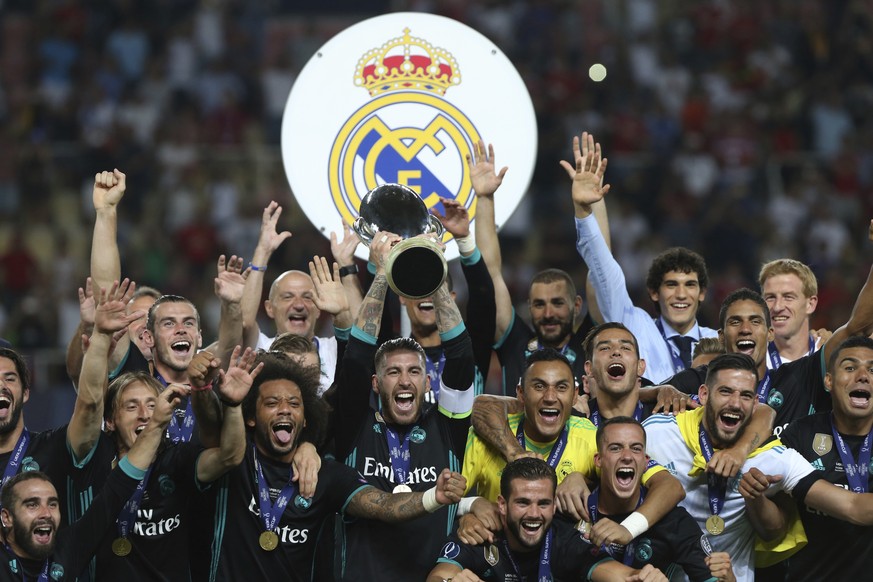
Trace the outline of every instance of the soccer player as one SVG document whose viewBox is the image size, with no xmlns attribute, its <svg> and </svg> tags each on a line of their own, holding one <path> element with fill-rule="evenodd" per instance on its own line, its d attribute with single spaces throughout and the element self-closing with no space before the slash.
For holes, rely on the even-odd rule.
<svg viewBox="0 0 873 582">
<path fill-rule="evenodd" d="M 621 322 L 631 330 L 639 342 L 641 355 L 647 364 L 648 375 L 651 380 L 659 382 L 690 366 L 694 343 L 705 337 L 715 337 L 715 330 L 698 325 L 696 318 L 700 303 L 705 299 L 708 277 L 704 260 L 699 254 L 684 248 L 673 248 L 663 252 L 655 258 L 647 273 L 646 288 L 659 316 L 653 320 L 646 311 L 633 305 L 627 290 L 625 278 L 620 266 L 610 252 L 592 209 L 593 204 L 601 203 L 610 186 L 602 184 L 607 164 L 606 158 L 601 159 L 599 144 L 595 145 L 591 134 L 583 133 L 582 138 L 587 155 L 583 155 L 578 137 L 573 140 L 575 166 L 561 162 L 572 178 L 572 196 L 576 219 L 577 249 L 590 270 L 589 279 L 595 291 L 597 306 L 605 321 Z"/>
<path fill-rule="evenodd" d="M 444 545 L 437 563 L 427 578 L 427 582 L 462 582 L 520 580 L 592 580 L 596 582 L 612 580 L 667 580 L 664 575 L 649 564 L 637 572 L 601 553 L 578 533 L 569 522 L 555 519 L 555 495 L 557 479 L 553 468 L 540 459 L 521 458 L 507 465 L 501 475 L 498 502 L 501 525 L 500 537 L 493 542 L 473 545 L 464 543 L 455 535 L 451 535 Z"/>
<path fill-rule="evenodd" d="M 816 351 L 818 338 L 810 332 L 810 318 L 817 306 L 817 280 L 810 268 L 799 261 L 791 259 L 779 259 L 763 264 L 759 274 L 761 293 L 769 308 L 774 331 L 774 339 L 768 347 L 768 367 L 775 370 L 783 363 L 791 362 Z"/>
<path fill-rule="evenodd" d="M 463 477 L 444 468 L 431 486 L 426 492 L 383 492 L 367 484 L 353 468 L 325 459 L 318 473 L 318 483 L 313 497 L 302 497 L 292 476 L 292 460 L 301 442 L 320 444 L 324 430 L 325 403 L 317 396 L 319 372 L 301 365 L 280 353 L 261 353 L 255 362 L 264 364 L 243 404 L 243 414 L 249 434 L 243 463 L 229 472 L 221 483 L 211 489 L 216 500 L 211 580 L 263 579 L 296 581 L 309 580 L 318 529 L 324 518 L 338 512 L 349 518 L 378 519 L 395 522 L 417 518 L 459 500 L 465 486 Z M 378 569 L 368 572 L 371 579 L 378 576 Z"/>
<path fill-rule="evenodd" d="M 335 434 L 337 456 L 364 476 L 369 484 L 384 491 L 423 491 L 432 486 L 444 468 L 459 470 L 463 456 L 473 397 L 474 361 L 472 345 L 459 311 L 445 284 L 433 295 L 435 323 L 445 362 L 439 378 L 441 384 L 438 405 L 426 402 L 424 398 L 430 383 L 424 350 L 412 338 L 396 338 L 377 346 L 385 298 L 388 286 L 385 268 L 389 251 L 400 236 L 382 232 L 370 245 L 371 262 L 376 265 L 376 275 L 357 315 L 345 353 L 339 378 L 336 401 Z M 407 523 L 390 525 L 371 520 L 359 520 L 343 524 L 345 545 L 338 548 L 342 571 L 337 576 L 344 580 L 370 580 L 375 568 L 383 579 L 424 579 L 454 521 L 454 508 L 445 508 Z M 315 276 L 319 298 L 330 283 L 325 260 Z M 370 407 L 370 395 L 376 392 L 380 407 L 376 411 Z"/>
</svg>

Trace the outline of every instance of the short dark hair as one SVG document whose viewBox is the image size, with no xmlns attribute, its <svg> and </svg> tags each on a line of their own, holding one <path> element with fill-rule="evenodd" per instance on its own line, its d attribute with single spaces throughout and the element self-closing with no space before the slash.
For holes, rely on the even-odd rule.
<svg viewBox="0 0 873 582">
<path fill-rule="evenodd" d="M 316 344 L 312 341 L 305 337 L 288 332 L 284 332 L 276 337 L 270 346 L 270 351 L 283 352 L 287 354 L 303 355 L 309 353 L 314 353 L 318 356 L 318 350 Z"/>
<path fill-rule="evenodd" d="M 865 348 L 873 350 L 873 339 L 866 336 L 851 336 L 838 345 L 829 358 L 827 365 L 828 366 L 827 371 L 830 372 L 836 365 L 840 352 L 846 349 L 857 348 Z"/>
<path fill-rule="evenodd" d="M 748 300 L 757 303 L 762 309 L 767 327 L 771 327 L 771 320 L 769 308 L 766 302 L 760 294 L 748 288 L 741 288 L 732 292 L 723 300 L 719 314 L 719 328 L 723 330 L 725 325 L 727 313 L 730 306 L 739 301 Z"/>
<path fill-rule="evenodd" d="M 423 362 L 427 361 L 424 350 L 418 342 L 411 338 L 407 337 L 399 337 L 383 342 L 377 350 L 374 358 L 376 374 L 378 375 L 380 370 L 386 358 L 391 354 L 396 352 L 407 351 L 417 353 Z"/>
<path fill-rule="evenodd" d="M 194 310 L 198 329 L 200 329 L 200 319 L 199 312 L 193 302 L 186 298 L 178 295 L 162 295 L 149 307 L 146 325 L 147 329 L 152 333 L 154 333 L 155 327 L 155 312 L 160 305 L 167 303 L 187 303 L 191 305 Z"/>
<path fill-rule="evenodd" d="M 633 333 L 623 324 L 619 322 L 606 322 L 591 329 L 586 336 L 583 342 L 583 349 L 585 353 L 585 357 L 587 361 L 592 361 L 596 339 L 600 333 L 610 329 L 618 329 L 626 331 L 630 334 L 638 358 L 640 354 L 637 340 Z"/>
<path fill-rule="evenodd" d="M 626 416 L 618 416 L 600 420 L 595 436 L 597 449 L 599 453 L 602 448 L 605 428 L 611 425 L 627 424 L 637 426 L 640 428 L 643 434 L 643 442 L 646 443 L 646 434 L 641 422 L 632 417 Z"/>
<path fill-rule="evenodd" d="M 307 425 L 301 431 L 300 441 L 309 442 L 317 447 L 321 445 L 325 437 L 327 417 L 327 406 L 317 394 L 320 381 L 320 371 L 314 367 L 302 365 L 282 352 L 263 352 L 258 354 L 253 365 L 264 364 L 242 404 L 244 419 L 254 418 L 261 385 L 267 382 L 277 380 L 284 380 L 292 382 L 299 388 L 304 407 L 304 417 Z"/>
<path fill-rule="evenodd" d="M 553 495 L 557 486 L 557 476 L 554 469 L 545 461 L 539 458 L 523 457 L 506 464 L 500 478 L 500 493 L 504 498 L 508 500 L 512 481 L 519 479 L 531 481 L 546 479 L 551 481 Z"/>
<path fill-rule="evenodd" d="M 550 268 L 541 271 L 536 274 L 531 281 L 531 287 L 535 284 L 539 283 L 544 284 L 548 284 L 556 282 L 564 282 L 567 288 L 567 291 L 571 301 L 575 299 L 577 293 L 575 284 L 571 276 L 564 270 L 554 268 Z"/>
<path fill-rule="evenodd" d="M 0 347 L 0 357 L 10 359 L 14 364 L 17 372 L 19 376 L 22 387 L 22 392 L 29 390 L 31 385 L 31 379 L 28 367 L 26 361 L 22 355 L 10 348 L 4 347 Z"/>
<path fill-rule="evenodd" d="M 104 420 L 111 420 L 113 417 L 119 403 L 124 390 L 133 383 L 138 381 L 155 390 L 158 395 L 163 391 L 164 387 L 158 380 L 145 371 L 139 370 L 124 373 L 113 380 L 108 387 L 104 399 Z"/>
<path fill-rule="evenodd" d="M 721 370 L 738 370 L 749 371 L 754 375 L 756 384 L 759 380 L 758 370 L 754 361 L 750 356 L 740 353 L 726 353 L 717 356 L 708 364 L 705 382 L 706 386 L 711 388 L 715 377 Z"/>
<path fill-rule="evenodd" d="M 13 492 L 14 487 L 19 483 L 34 479 L 37 479 L 52 483 L 50 478 L 44 471 L 21 471 L 12 477 L 5 483 L 0 491 L 0 505 L 11 512 L 16 498 Z"/>
<path fill-rule="evenodd" d="M 696 273 L 699 285 L 703 289 L 708 288 L 708 276 L 705 262 L 702 256 L 692 250 L 682 247 L 673 247 L 662 252 L 654 259 L 647 273 L 646 282 L 647 288 L 652 291 L 657 291 L 662 283 L 665 275 L 671 271 L 686 273 Z"/>
<path fill-rule="evenodd" d="M 528 371 L 535 363 L 542 362 L 556 361 L 564 363 L 568 368 L 575 379 L 575 374 L 572 365 L 567 357 L 557 349 L 550 347 L 544 347 L 530 353 L 527 357 L 525 363 L 525 368 L 520 382 L 523 384 L 525 378 Z"/>
</svg>

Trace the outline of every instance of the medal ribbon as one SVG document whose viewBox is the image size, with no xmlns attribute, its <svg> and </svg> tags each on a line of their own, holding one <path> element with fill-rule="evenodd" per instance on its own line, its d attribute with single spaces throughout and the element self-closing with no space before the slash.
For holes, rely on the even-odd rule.
<svg viewBox="0 0 873 582">
<path fill-rule="evenodd" d="M 589 419 L 595 426 L 599 426 L 601 418 L 596 399 L 594 399 L 589 401 Z M 642 420 L 644 408 L 641 402 L 638 400 L 636 407 L 633 414 L 633 418 L 640 423 Z"/>
<path fill-rule="evenodd" d="M 138 484 L 134 492 L 125 504 L 122 509 L 117 520 L 117 526 L 119 537 L 124 538 L 128 537 L 140 506 L 148 481 L 151 472 L 152 466 L 150 465 L 143 478 Z"/>
<path fill-rule="evenodd" d="M 771 374 L 771 370 L 768 369 L 765 373 L 764 377 L 758 384 L 756 391 L 758 400 L 760 403 L 767 404 L 768 399 L 770 392 Z"/>
<path fill-rule="evenodd" d="M 37 578 L 37 582 L 49 582 L 48 569 L 49 571 L 49 559 L 46 559 L 43 566 L 42 570 Z M 15 571 L 17 568 L 12 567 L 12 562 L 17 561 L 21 563 L 20 559 L 14 552 L 8 544 L 9 543 L 4 543 L 5 548 L 8 554 L 13 557 L 9 561 L 11 570 Z M 24 577 L 22 574 L 22 580 Z"/>
<path fill-rule="evenodd" d="M 1 486 L 18 473 L 21 460 L 29 444 L 30 437 L 29 430 L 25 427 L 19 437 L 5 468 L 0 485 Z"/>
<path fill-rule="evenodd" d="M 680 356 L 678 347 L 676 346 L 674 342 L 669 341 L 666 336 L 661 317 L 658 317 L 655 321 L 656 326 L 660 333 L 670 353 L 674 371 L 677 373 L 685 369 L 685 365 Z"/>
<path fill-rule="evenodd" d="M 393 477 L 393 481 L 397 484 L 405 484 L 409 473 L 410 459 L 409 442 L 411 433 L 417 426 L 407 431 L 402 440 L 397 431 L 385 423 L 385 431 L 389 452 L 389 460 L 392 467 Z"/>
<path fill-rule="evenodd" d="M 445 365 L 446 359 L 445 352 L 441 352 L 439 359 L 435 362 L 425 354 L 426 372 L 430 380 L 431 392 L 433 392 L 435 397 L 438 397 L 440 388 L 441 375 Z"/>
<path fill-rule="evenodd" d="M 726 493 L 727 480 L 710 472 L 707 472 L 709 505 L 712 515 L 718 515 L 723 506 Z M 704 459 L 708 463 L 714 454 L 714 450 L 702 422 L 699 427 L 699 441 Z"/>
<path fill-rule="evenodd" d="M 296 487 L 292 480 L 293 472 L 289 475 L 289 479 L 287 484 L 283 488 L 276 499 L 275 504 L 270 502 L 269 488 L 263 473 L 258 457 L 255 445 L 253 445 L 253 456 L 256 470 L 255 477 L 259 492 L 259 497 L 260 515 L 267 531 L 272 531 L 276 529 L 286 506 L 296 493 Z"/>
<path fill-rule="evenodd" d="M 868 469 L 871 458 L 871 440 L 873 440 L 873 430 L 867 435 L 861 445 L 857 462 L 855 460 L 850 450 L 842 436 L 837 430 L 834 422 L 833 413 L 831 413 L 831 425 L 833 437 L 837 443 L 837 449 L 844 468 L 849 486 L 854 493 L 864 493 L 868 492 Z"/>
<path fill-rule="evenodd" d="M 771 368 L 774 370 L 779 368 L 782 364 L 782 359 L 774 342 L 772 341 L 768 343 L 768 353 L 771 364 Z M 809 347 L 808 354 L 814 353 L 816 342 L 811 335 L 809 338 Z"/>
<path fill-rule="evenodd" d="M 189 442 L 193 434 L 194 422 L 194 415 L 190 397 L 189 396 L 183 417 L 181 426 L 175 410 L 173 413 L 167 429 L 167 434 L 170 440 L 175 444 L 182 442 Z M 166 389 L 168 382 L 156 370 L 155 377 Z"/>
<path fill-rule="evenodd" d="M 537 582 L 552 582 L 551 565 L 551 558 L 553 538 L 553 529 L 550 527 L 545 536 L 541 545 L 540 555 L 538 567 Z M 505 553 L 519 580 L 525 579 L 522 574 L 513 556 L 512 552 L 506 539 L 503 539 L 502 542 Z"/>
<path fill-rule="evenodd" d="M 598 514 L 599 486 L 588 496 L 588 510 L 592 525 L 598 520 Z M 635 540 L 632 540 L 625 548 L 623 559 L 623 563 L 628 566 L 632 565 L 634 558 L 634 552 Z M 635 509 L 639 508 L 643 502 L 645 497 L 646 489 L 640 486 L 640 495 Z M 614 559 L 613 550 L 604 543 L 600 548 Z"/>
<path fill-rule="evenodd" d="M 554 444 L 547 460 L 547 462 L 552 468 L 556 468 L 566 446 L 568 437 L 568 429 L 565 423 L 563 430 Z M 522 417 L 517 429 L 516 436 L 522 449 L 526 449 L 525 444 L 525 439 L 523 430 L 524 420 Z"/>
</svg>

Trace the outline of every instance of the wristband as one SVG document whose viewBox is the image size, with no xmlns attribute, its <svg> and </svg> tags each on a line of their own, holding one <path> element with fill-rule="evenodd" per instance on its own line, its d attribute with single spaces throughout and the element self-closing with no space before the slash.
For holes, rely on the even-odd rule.
<svg viewBox="0 0 873 582">
<path fill-rule="evenodd" d="M 249 263 L 248 265 L 251 270 L 260 272 L 264 272 L 267 270 L 267 266 L 257 266 L 250 262 Z"/>
<path fill-rule="evenodd" d="M 632 538 L 635 538 L 642 534 L 649 529 L 649 524 L 647 518 L 639 512 L 634 511 L 619 524 L 631 533 Z"/>
<path fill-rule="evenodd" d="M 464 515 L 470 512 L 475 501 L 482 497 L 476 496 L 462 498 L 457 505 L 457 515 L 460 516 Z"/>
<path fill-rule="evenodd" d="M 475 238 L 471 235 L 461 238 L 456 238 L 456 240 L 460 253 L 465 256 L 469 255 L 473 252 L 476 247 L 476 243 Z"/>
<path fill-rule="evenodd" d="M 211 382 L 201 387 L 198 387 L 193 384 L 190 385 L 190 390 L 193 392 L 200 392 L 209 391 L 213 389 L 213 383 Z"/>
<path fill-rule="evenodd" d="M 222 404 L 222 405 L 233 408 L 239 407 L 242 403 L 242 401 L 238 402 L 232 402 L 225 399 L 219 396 L 219 400 Z"/>
<path fill-rule="evenodd" d="M 353 264 L 339 268 L 339 274 L 340 278 L 346 277 L 346 276 L 359 273 L 359 270 L 357 264 Z"/>
<path fill-rule="evenodd" d="M 435 486 L 424 492 L 422 499 L 422 503 L 425 509 L 429 513 L 433 513 L 443 506 L 436 500 L 436 493 L 437 487 Z"/>
</svg>

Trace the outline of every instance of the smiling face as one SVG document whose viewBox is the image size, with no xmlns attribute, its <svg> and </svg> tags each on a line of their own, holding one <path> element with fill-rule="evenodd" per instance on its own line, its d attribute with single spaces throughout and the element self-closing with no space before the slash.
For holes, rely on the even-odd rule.
<svg viewBox="0 0 873 582">
<path fill-rule="evenodd" d="M 23 422 L 21 418 L 23 406 L 29 397 L 29 390 L 24 390 L 20 375 L 14 361 L 5 357 L 0 357 L 0 435 L 6 435 L 16 430 Z"/>
<path fill-rule="evenodd" d="M 260 452 L 277 461 L 290 462 L 296 449 L 302 430 L 306 426 L 304 404 L 300 389 L 296 383 L 285 379 L 264 381 L 260 386 L 257 397 L 254 417 L 246 421 L 247 426 L 254 428 L 255 442 Z"/>
<path fill-rule="evenodd" d="M 697 272 L 684 273 L 679 271 L 668 271 L 664 276 L 657 290 L 649 290 L 650 298 L 659 305 L 660 313 L 668 324 L 675 330 L 681 334 L 686 334 L 694 325 L 700 303 L 705 297 L 706 290 L 700 287 Z"/>
<path fill-rule="evenodd" d="M 630 331 L 616 328 L 609 328 L 600 332 L 592 339 L 593 343 L 592 359 L 585 364 L 586 373 L 594 378 L 597 389 L 608 395 L 617 397 L 627 394 L 636 388 L 638 378 L 643 375 L 645 368 L 645 363 L 640 360 L 634 338 Z"/>
<path fill-rule="evenodd" d="M 381 413 L 388 423 L 403 425 L 412 424 L 418 420 L 425 393 L 429 388 L 429 381 L 423 359 L 418 352 L 406 350 L 398 350 L 386 354 L 384 359 L 380 362 L 372 381 L 373 389 L 379 396 L 382 408 Z"/>
<path fill-rule="evenodd" d="M 751 419 L 752 413 L 757 403 L 756 380 L 754 373 L 748 370 L 724 369 L 717 372 L 712 379 L 711 385 L 702 385 L 699 391 L 700 401 L 705 406 L 704 425 L 715 448 L 727 448 L 739 439 Z"/>
<path fill-rule="evenodd" d="M 44 560 L 53 553 L 60 516 L 59 502 L 57 492 L 51 482 L 39 477 L 35 477 L 16 483 L 13 489 L 13 501 L 10 507 L 3 507 L 1 514 L 8 542 L 17 555 L 33 560 Z"/>
<path fill-rule="evenodd" d="M 275 322 L 277 335 L 287 332 L 310 339 L 314 338 L 315 329 L 320 313 L 314 302 L 315 292 L 311 276 L 300 271 L 288 271 L 275 280 L 271 288 L 269 298 L 264 304 L 267 315 Z"/>
<path fill-rule="evenodd" d="M 750 356 L 759 368 L 759 375 L 765 371 L 768 344 L 773 338 L 773 330 L 767 327 L 766 315 L 763 310 L 762 305 L 752 300 L 738 300 L 727 307 L 724 320 L 724 328 L 718 331 L 727 353 L 742 353 Z"/>
<path fill-rule="evenodd" d="M 814 312 L 817 305 L 817 296 L 807 297 L 803 291 L 803 282 L 796 274 L 787 273 L 772 276 L 766 279 L 762 286 L 762 294 L 769 308 L 773 329 L 778 338 L 790 338 L 799 333 L 808 333 L 808 318 Z"/>
<path fill-rule="evenodd" d="M 632 512 L 639 497 L 641 479 L 647 464 L 645 433 L 641 425 L 628 423 L 607 424 L 603 429 L 599 451 L 595 456 L 595 463 L 601 472 L 601 488 L 607 490 L 617 499 L 630 505 Z"/>
<path fill-rule="evenodd" d="M 826 387 L 830 390 L 834 409 L 834 413 L 837 417 L 851 421 L 864 420 L 873 417 L 873 402 L 870 397 L 873 393 L 873 349 L 866 347 L 848 347 L 841 350 L 836 361 L 836 365 L 827 374 L 825 380 Z"/>
<path fill-rule="evenodd" d="M 548 479 L 529 480 L 520 478 L 511 481 L 508 499 L 502 495 L 498 496 L 498 510 L 501 514 L 509 547 L 515 551 L 527 552 L 538 549 L 553 520 L 555 509 L 555 490 L 552 481 Z"/>
<path fill-rule="evenodd" d="M 133 381 L 124 388 L 117 398 L 112 418 L 106 420 L 106 428 L 116 434 L 116 446 L 122 454 L 130 449 L 135 442 L 137 437 L 147 425 L 153 413 L 159 393 L 155 388 L 140 381 Z"/>
<path fill-rule="evenodd" d="M 561 280 L 548 283 L 535 283 L 530 287 L 529 305 L 531 322 L 538 339 L 543 346 L 558 347 L 567 342 L 572 335 L 575 318 L 581 306 L 581 298 L 571 296 L 568 290 L 566 282 Z"/>
<path fill-rule="evenodd" d="M 151 349 L 155 364 L 162 374 L 168 373 L 160 369 L 165 368 L 177 373 L 184 373 L 202 342 L 197 311 L 193 305 L 186 301 L 164 302 L 156 306 L 153 311 L 154 329 L 145 331 L 143 336 L 146 346 Z"/>
<path fill-rule="evenodd" d="M 524 431 L 529 438 L 537 442 L 546 443 L 554 440 L 559 436 L 571 413 L 578 396 L 572 370 L 563 362 L 559 360 L 538 361 L 530 365 L 523 376 L 523 385 L 517 388 L 517 395 L 525 408 L 525 418 Z"/>
<path fill-rule="evenodd" d="M 409 299 L 404 297 L 400 297 L 400 302 L 404 306 L 409 319 L 413 335 L 417 337 L 423 337 L 428 336 L 437 331 L 436 312 L 435 312 L 433 296 L 421 299 Z"/>
</svg>

